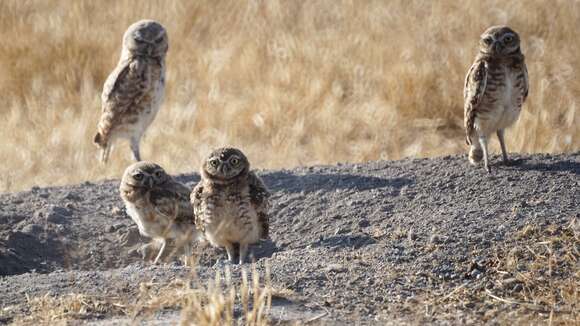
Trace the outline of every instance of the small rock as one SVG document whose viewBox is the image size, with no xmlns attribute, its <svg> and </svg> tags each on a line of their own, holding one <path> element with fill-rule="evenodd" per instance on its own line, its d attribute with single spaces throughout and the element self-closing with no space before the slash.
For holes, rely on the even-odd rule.
<svg viewBox="0 0 580 326">
<path fill-rule="evenodd" d="M 479 279 L 481 275 L 481 271 L 479 269 L 475 269 L 470 273 L 470 277 L 475 279 Z"/>
<path fill-rule="evenodd" d="M 67 219 L 73 214 L 66 208 L 62 207 L 53 205 L 49 205 L 49 206 L 43 209 L 39 210 L 34 213 L 34 217 L 36 221 L 40 221 L 45 220 L 45 221 L 57 224 L 62 224 L 67 222 Z"/>
<path fill-rule="evenodd" d="M 366 227 L 370 226 L 370 224 L 368 220 L 364 219 L 363 219 L 358 222 L 359 227 Z"/>
<path fill-rule="evenodd" d="M 62 197 L 63 200 L 80 201 L 83 199 L 78 195 L 71 192 L 66 192 Z"/>
<path fill-rule="evenodd" d="M 417 239 L 417 235 L 416 234 L 413 230 L 414 229 L 410 229 L 407 233 L 407 237 L 408 241 L 413 241 Z"/>
<path fill-rule="evenodd" d="M 336 273 L 345 272 L 346 270 L 346 269 L 343 265 L 339 264 L 329 264 L 325 269 L 326 272 L 338 272 Z"/>
<path fill-rule="evenodd" d="M 31 235 L 38 234 L 44 231 L 44 229 L 41 225 L 37 224 L 28 224 L 23 227 L 21 231 L 22 233 Z"/>
<path fill-rule="evenodd" d="M 124 233 L 122 234 L 118 237 L 120 242 L 121 242 L 121 246 L 131 246 L 141 241 L 139 232 L 137 228 L 131 228 Z"/>
<path fill-rule="evenodd" d="M 435 234 L 433 234 L 430 238 L 430 243 L 432 244 L 436 244 L 441 242 L 441 237 L 439 235 Z"/>
<path fill-rule="evenodd" d="M 111 214 L 118 216 L 122 215 L 122 213 L 123 213 L 121 208 L 114 206 L 111 210 Z"/>
</svg>

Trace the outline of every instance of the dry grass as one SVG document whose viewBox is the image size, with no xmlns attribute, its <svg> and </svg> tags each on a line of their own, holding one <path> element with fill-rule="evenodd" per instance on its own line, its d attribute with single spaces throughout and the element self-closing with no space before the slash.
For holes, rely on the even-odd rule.
<svg viewBox="0 0 580 326">
<path fill-rule="evenodd" d="M 421 295 L 406 308 L 415 313 L 424 311 L 423 320 L 454 320 L 461 323 L 491 323 L 525 325 L 547 324 L 552 325 L 578 325 L 580 321 L 580 271 L 578 267 L 580 263 L 580 226 L 575 219 L 568 226 L 550 225 L 542 228 L 536 225 L 528 225 L 514 235 L 511 243 L 498 244 L 493 253 L 492 258 L 484 262 L 483 266 L 475 266 L 483 272 L 477 277 L 467 278 L 465 282 L 451 291 L 444 292 L 436 291 Z"/>
<path fill-rule="evenodd" d="M 83 294 L 71 294 L 60 296 L 53 296 L 49 293 L 41 297 L 28 299 L 27 314 L 14 320 L 15 324 L 31 325 L 40 324 L 66 323 L 80 320 L 116 316 L 127 316 L 132 324 L 140 324 L 154 318 L 156 314 L 168 309 L 181 311 L 180 325 L 201 325 L 205 326 L 236 325 L 258 326 L 269 325 L 266 316 L 271 306 L 272 290 L 268 266 L 265 272 L 265 278 L 262 282 L 254 264 L 250 278 L 244 268 L 239 282 L 234 282 L 229 267 L 223 272 L 217 271 L 214 279 L 195 287 L 191 284 L 199 284 L 200 280 L 194 277 L 188 280 L 178 279 L 168 283 L 141 283 L 136 301 L 129 296 L 121 298 L 117 297 L 91 296 Z M 234 312 L 237 305 L 239 316 Z"/>
<path fill-rule="evenodd" d="M 229 143 L 244 149 L 256 167 L 273 168 L 310 164 L 439 155 L 465 152 L 462 124 L 462 90 L 464 76 L 475 54 L 478 36 L 488 25 L 508 23 L 521 33 L 529 67 L 532 91 L 518 124 L 507 133 L 509 150 L 521 152 L 559 152 L 580 150 L 580 124 L 577 117 L 580 81 L 576 76 L 580 61 L 577 51 L 577 31 L 580 26 L 580 2 L 564 0 L 548 2 L 541 0 L 497 1 L 304 1 L 93 1 L 9 1 L 0 1 L 0 95 L 0 132 L 3 163 L 0 172 L 0 191 L 20 190 L 35 185 L 56 185 L 106 178 L 118 178 L 129 162 L 128 144 L 119 143 L 107 167 L 96 163 L 96 149 L 91 142 L 99 115 L 101 86 L 118 59 L 122 34 L 129 24 L 144 17 L 157 19 L 167 27 L 170 37 L 166 102 L 143 143 L 143 157 L 160 163 L 173 173 L 195 170 L 211 148 Z"/>
</svg>

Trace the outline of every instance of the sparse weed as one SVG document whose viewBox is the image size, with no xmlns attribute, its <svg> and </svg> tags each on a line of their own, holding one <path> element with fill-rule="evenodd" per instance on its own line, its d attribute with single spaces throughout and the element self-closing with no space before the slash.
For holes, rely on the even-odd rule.
<svg viewBox="0 0 580 326">
<path fill-rule="evenodd" d="M 257 326 L 268 325 L 267 315 L 271 306 L 272 294 L 269 267 L 266 266 L 264 281 L 260 281 L 260 274 L 253 264 L 250 277 L 246 270 L 242 269 L 240 281 L 236 284 L 228 267 L 223 272 L 217 271 L 213 280 L 209 280 L 205 283 L 198 279 L 177 279 L 167 283 L 140 283 L 136 301 L 129 296 L 112 298 L 101 296 L 93 296 L 82 294 L 72 294 L 57 296 L 49 294 L 40 297 L 28 299 L 26 316 L 15 319 L 14 324 L 64 323 L 77 320 L 109 316 L 126 316 L 130 322 L 143 322 L 168 309 L 181 311 L 180 325 L 242 325 Z"/>
</svg>

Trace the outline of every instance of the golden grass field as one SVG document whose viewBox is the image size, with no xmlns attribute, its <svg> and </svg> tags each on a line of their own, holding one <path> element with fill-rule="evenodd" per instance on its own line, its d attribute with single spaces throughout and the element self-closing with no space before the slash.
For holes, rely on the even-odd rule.
<svg viewBox="0 0 580 326">
<path fill-rule="evenodd" d="M 123 32 L 132 23 L 145 17 L 159 20 L 169 31 L 170 43 L 166 99 L 161 110 L 142 143 L 142 157 L 162 164 L 171 173 L 197 170 L 203 157 L 214 147 L 229 144 L 242 148 L 256 168 L 276 168 L 310 164 L 433 156 L 466 152 L 462 126 L 464 76 L 476 53 L 478 37 L 489 25 L 508 24 L 520 33 L 530 75 L 530 95 L 518 123 L 507 132 L 508 151 L 517 152 L 559 152 L 580 150 L 578 114 L 580 95 L 578 31 L 580 27 L 580 2 L 564 0 L 547 2 L 542 0 L 498 1 L 241 1 L 26 1 L 8 0 L 0 2 L 0 150 L 1 156 L 0 191 L 18 191 L 36 185 L 59 185 L 106 178 L 119 178 L 130 161 L 128 143 L 118 142 L 107 165 L 97 163 L 97 149 L 92 143 L 100 110 L 100 96 L 103 82 L 118 60 Z M 491 150 L 497 154 L 498 146 L 494 138 Z"/>
</svg>

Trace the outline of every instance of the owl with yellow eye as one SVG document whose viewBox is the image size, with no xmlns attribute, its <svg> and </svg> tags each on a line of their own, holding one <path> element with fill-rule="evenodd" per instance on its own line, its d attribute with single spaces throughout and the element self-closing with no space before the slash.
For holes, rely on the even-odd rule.
<svg viewBox="0 0 580 326">
<path fill-rule="evenodd" d="M 268 237 L 269 231 L 269 219 L 268 215 L 269 203 L 269 192 L 262 180 L 251 170 L 248 159 L 239 149 L 226 147 L 214 150 L 204 162 L 200 171 L 201 179 L 191 194 L 191 201 L 194 211 L 196 227 L 213 246 L 225 248 L 230 262 L 243 264 L 246 260 L 250 245 Z"/>
</svg>

